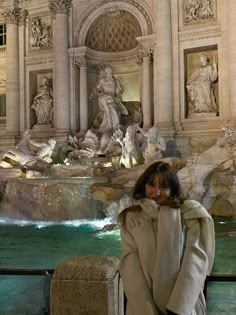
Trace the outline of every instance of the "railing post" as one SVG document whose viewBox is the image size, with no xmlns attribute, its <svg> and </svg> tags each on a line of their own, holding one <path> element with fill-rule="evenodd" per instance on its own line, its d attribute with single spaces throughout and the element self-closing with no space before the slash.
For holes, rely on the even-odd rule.
<svg viewBox="0 0 236 315">
<path fill-rule="evenodd" d="M 50 302 L 50 315 L 106 315 L 124 315 L 124 297 L 122 285 L 118 270 L 118 266 L 119 260 L 114 257 L 88 256 L 86 257 L 73 257 L 61 263 L 56 269 L 51 283 Z"/>
</svg>

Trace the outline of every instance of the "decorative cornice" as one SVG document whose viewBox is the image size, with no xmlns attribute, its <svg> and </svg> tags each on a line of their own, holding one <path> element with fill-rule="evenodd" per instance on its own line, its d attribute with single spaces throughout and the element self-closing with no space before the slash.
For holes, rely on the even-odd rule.
<svg viewBox="0 0 236 315">
<path fill-rule="evenodd" d="M 137 47 L 132 50 L 130 50 L 128 55 L 127 56 L 127 52 L 114 53 L 110 53 L 98 52 L 84 46 L 84 47 L 71 48 L 68 50 L 71 59 L 76 61 L 77 62 L 78 57 L 82 56 L 86 56 L 87 64 L 91 65 L 102 64 L 123 63 L 128 63 L 128 62 L 137 60 L 137 57 L 138 51 Z"/>
<path fill-rule="evenodd" d="M 213 29 L 212 30 L 208 28 L 206 31 L 206 29 L 202 30 L 191 30 L 191 32 L 183 32 L 179 33 L 179 41 L 182 43 L 187 42 L 191 42 L 196 40 L 200 40 L 212 38 L 220 38 L 221 36 L 221 31 L 219 27 Z"/>
<path fill-rule="evenodd" d="M 72 1 L 73 0 L 49 0 L 49 7 L 54 17 L 57 14 L 69 14 L 69 11 L 71 7 Z"/>
<path fill-rule="evenodd" d="M 40 55 L 30 56 L 25 57 L 26 64 L 27 66 L 34 65 L 43 65 L 47 64 L 51 66 L 52 66 L 54 62 L 54 58 L 53 54 L 44 53 L 41 51 L 40 50 Z"/>
</svg>

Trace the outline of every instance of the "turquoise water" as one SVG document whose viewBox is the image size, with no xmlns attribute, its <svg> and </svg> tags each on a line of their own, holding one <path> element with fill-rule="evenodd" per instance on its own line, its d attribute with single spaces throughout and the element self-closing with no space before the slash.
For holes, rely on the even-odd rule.
<svg viewBox="0 0 236 315">
<path fill-rule="evenodd" d="M 101 228 L 108 222 L 102 221 L 81 221 L 65 222 L 62 224 L 57 224 L 41 222 L 33 222 L 33 223 L 21 221 L 12 223 L 8 220 L 0 219 L 0 268 L 54 268 L 62 261 L 72 256 L 105 255 L 120 257 L 120 235 L 119 230 L 110 232 L 101 232 Z M 50 277 L 38 276 L 0 276 L 0 315 L 40 315 L 47 309 L 50 281 Z M 216 219 L 216 257 L 214 265 L 213 273 L 236 273 L 236 221 Z M 236 314 L 236 308 L 235 304 L 236 296 L 236 283 L 209 283 L 208 293 L 207 297 L 208 303 L 208 314 L 212 315 L 225 314 L 230 315 Z"/>
<path fill-rule="evenodd" d="M 105 222 L 101 221 L 75 221 L 73 222 L 67 222 L 63 224 L 46 224 L 42 222 L 37 222 L 33 224 L 21 222 L 21 226 L 17 225 L 1 224 L 0 231 L 0 250 L 1 254 L 0 263 L 0 268 L 46 268 L 50 269 L 54 268 L 62 261 L 72 256 L 103 255 L 113 255 L 119 258 L 120 254 L 120 234 L 118 230 L 113 232 L 100 232 L 101 228 L 104 226 Z"/>
</svg>

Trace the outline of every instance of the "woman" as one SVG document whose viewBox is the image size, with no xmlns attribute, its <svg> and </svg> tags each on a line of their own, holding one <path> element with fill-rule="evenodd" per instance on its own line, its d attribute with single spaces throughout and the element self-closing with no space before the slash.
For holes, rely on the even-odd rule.
<svg viewBox="0 0 236 315">
<path fill-rule="evenodd" d="M 199 315 L 206 314 L 206 308 L 203 290 L 205 278 L 211 272 L 214 256 L 214 226 L 212 218 L 200 203 L 191 200 L 181 201 L 181 190 L 177 176 L 171 169 L 171 165 L 159 161 L 148 167 L 138 180 L 134 188 L 133 196 L 135 205 L 122 211 L 119 217 L 121 227 L 122 255 L 120 265 L 120 273 L 122 278 L 127 299 L 127 315 L 157 315 L 166 314 L 189 315 Z"/>
</svg>

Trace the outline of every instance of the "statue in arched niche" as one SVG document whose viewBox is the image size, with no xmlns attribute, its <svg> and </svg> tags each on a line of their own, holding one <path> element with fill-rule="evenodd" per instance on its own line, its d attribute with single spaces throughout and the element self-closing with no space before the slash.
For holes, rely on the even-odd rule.
<svg viewBox="0 0 236 315">
<path fill-rule="evenodd" d="M 114 130 L 118 129 L 120 124 L 121 114 L 128 115 L 128 110 L 122 102 L 122 98 L 123 88 L 120 83 L 118 79 L 114 77 L 112 66 L 106 66 L 104 70 L 101 70 L 99 76 L 100 78 L 96 86 L 96 89 L 91 96 L 92 98 L 95 93 L 98 98 L 98 103 L 100 111 L 99 116 L 100 117 L 96 117 L 94 124 L 97 129 L 100 129 L 105 131 L 110 130 Z"/>
<path fill-rule="evenodd" d="M 36 125 L 52 125 L 53 115 L 53 94 L 52 89 L 49 78 L 45 76 L 43 79 L 43 83 L 40 87 L 38 93 L 34 98 L 33 103 L 30 107 L 35 111 L 36 115 L 37 121 Z"/>
<path fill-rule="evenodd" d="M 213 92 L 213 83 L 217 80 L 218 74 L 216 62 L 214 59 L 213 64 L 209 64 L 209 57 L 203 53 L 200 57 L 201 64 L 191 75 L 186 85 L 190 103 L 189 114 L 194 113 L 208 113 L 212 112 L 218 114 L 218 107 L 216 103 L 215 96 Z"/>
</svg>

